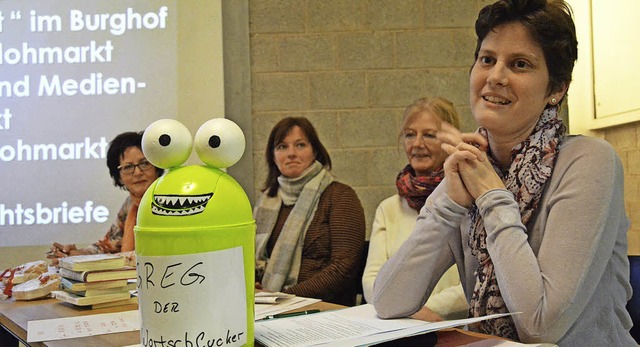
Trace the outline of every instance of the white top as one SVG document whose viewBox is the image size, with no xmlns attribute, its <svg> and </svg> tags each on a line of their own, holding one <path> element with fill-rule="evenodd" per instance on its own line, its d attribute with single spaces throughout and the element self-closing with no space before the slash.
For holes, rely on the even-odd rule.
<svg viewBox="0 0 640 347">
<path fill-rule="evenodd" d="M 367 261 L 362 280 L 364 296 L 366 301 L 371 302 L 374 282 L 381 267 L 400 247 L 409 236 L 414 228 L 418 212 L 410 207 L 405 199 L 396 194 L 386 199 L 379 204 L 375 214 L 371 236 Z M 467 318 L 468 314 L 468 305 L 460 281 L 456 264 L 448 269 L 440 279 L 426 303 L 427 307 L 445 319 Z"/>
</svg>

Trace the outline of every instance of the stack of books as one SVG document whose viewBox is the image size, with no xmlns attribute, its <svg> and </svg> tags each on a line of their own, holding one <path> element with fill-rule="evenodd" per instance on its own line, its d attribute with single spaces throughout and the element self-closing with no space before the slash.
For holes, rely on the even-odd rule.
<svg viewBox="0 0 640 347">
<path fill-rule="evenodd" d="M 128 267 L 124 256 L 116 254 L 96 254 L 92 255 L 86 255 L 72 256 L 60 259 L 59 275 L 61 276 L 61 291 L 53 292 L 54 298 L 78 306 L 92 306 L 92 308 L 99 308 L 137 303 L 137 296 L 132 296 L 131 292 L 136 289 L 136 267 Z"/>
</svg>

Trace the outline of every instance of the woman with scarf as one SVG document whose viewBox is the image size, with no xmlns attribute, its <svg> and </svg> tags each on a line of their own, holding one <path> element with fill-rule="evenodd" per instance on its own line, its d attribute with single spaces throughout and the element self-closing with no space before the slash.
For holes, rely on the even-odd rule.
<svg viewBox="0 0 640 347">
<path fill-rule="evenodd" d="M 408 237 L 415 225 L 416 219 L 427 198 L 444 178 L 443 164 L 447 156 L 446 152 L 441 149 L 441 141 L 435 137 L 444 121 L 459 129 L 460 124 L 459 115 L 450 101 L 440 97 L 435 98 L 421 98 L 415 101 L 405 109 L 400 134 L 400 139 L 409 162 L 397 176 L 396 183 L 398 193 L 382 201 L 376 210 L 371 235 L 367 260 L 362 279 L 364 298 L 368 301 L 372 300 L 373 285 L 380 268 L 399 248 Z M 455 264 L 447 270 L 438 282 L 420 314 L 425 319 L 433 321 L 448 319 L 466 318 L 468 308 Z"/>
<path fill-rule="evenodd" d="M 128 191 L 129 194 L 118 213 L 116 219 L 108 230 L 103 239 L 85 248 L 77 249 L 75 244 L 62 244 L 54 242 L 47 257 L 51 259 L 52 265 L 58 265 L 58 258 L 75 255 L 105 253 L 133 252 L 135 248 L 133 228 L 136 223 L 136 219 L 139 202 L 147 189 L 155 180 L 163 174 L 164 170 L 154 166 L 146 160 L 141 148 L 141 144 L 143 132 L 125 132 L 117 136 L 111 141 L 107 153 L 107 165 L 115 186 Z"/>
<path fill-rule="evenodd" d="M 632 322 L 625 306 L 631 295 L 627 249 L 627 231 L 629 227 L 623 200 L 623 169 L 619 158 L 611 146 L 603 140 L 581 136 L 569 136 L 557 112 L 566 94 L 577 55 L 577 41 L 570 9 L 563 0 L 501 0 L 482 9 L 476 22 L 477 45 L 470 77 L 470 101 L 472 114 L 481 127 L 476 134 L 460 134 L 450 128 L 442 147 L 450 154 L 444 165 L 445 179 L 428 198 L 409 239 L 382 268 L 375 282 L 373 302 L 379 316 L 386 318 L 410 316 L 422 307 L 441 275 L 454 263 L 458 265 L 464 290 L 470 303 L 469 315 L 475 317 L 498 313 L 514 313 L 510 316 L 487 320 L 472 326 L 472 330 L 529 343 L 553 343 L 562 346 L 637 346 L 629 332 Z"/>
<path fill-rule="evenodd" d="M 287 117 L 277 123 L 270 133 L 265 154 L 268 171 L 264 189 L 254 211 L 257 228 L 256 243 L 256 288 L 274 292 L 279 291 L 305 297 L 318 298 L 324 301 L 345 305 L 354 305 L 358 281 L 357 272 L 364 245 L 365 231 L 364 212 L 356 193 L 351 187 L 336 181 L 330 173 L 331 161 L 328 152 L 322 144 L 312 124 L 305 117 Z"/>
</svg>

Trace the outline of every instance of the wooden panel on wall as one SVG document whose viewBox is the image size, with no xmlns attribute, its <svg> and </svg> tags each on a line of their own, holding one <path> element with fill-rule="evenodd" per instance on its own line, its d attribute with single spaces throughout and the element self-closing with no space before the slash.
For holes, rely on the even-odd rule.
<svg viewBox="0 0 640 347">
<path fill-rule="evenodd" d="M 592 1 L 592 29 L 593 41 L 594 83 L 596 118 L 601 119 L 609 117 L 627 117 L 640 116 L 640 98 L 636 97 L 640 86 L 640 65 L 631 62 L 640 55 L 640 45 L 636 44 L 636 36 L 640 31 L 640 3 L 636 0 L 617 0 L 615 7 L 602 1 Z M 624 62 L 629 59 L 629 64 Z"/>
</svg>

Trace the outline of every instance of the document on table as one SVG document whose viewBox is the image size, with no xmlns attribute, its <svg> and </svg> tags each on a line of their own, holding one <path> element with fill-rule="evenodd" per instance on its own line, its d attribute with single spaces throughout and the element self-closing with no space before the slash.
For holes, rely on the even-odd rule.
<svg viewBox="0 0 640 347">
<path fill-rule="evenodd" d="M 512 341 L 503 340 L 497 339 L 486 339 L 488 340 L 483 340 L 475 342 L 465 345 L 467 347 L 526 347 L 559 347 L 555 344 L 546 343 L 538 344 L 528 344 Z"/>
<path fill-rule="evenodd" d="M 318 299 L 299 297 L 294 295 L 281 293 L 273 293 L 262 292 L 256 293 L 255 304 L 255 321 L 259 320 L 271 315 L 282 313 L 303 307 L 321 301 Z M 271 303 L 264 303 L 266 302 L 273 302 Z"/>
<path fill-rule="evenodd" d="M 257 321 L 255 325 L 255 339 L 267 347 L 293 347 L 330 345 L 335 346 L 363 346 L 444 329 L 468 324 L 492 318 L 510 315 L 510 313 L 493 315 L 483 317 L 437 322 L 432 323 L 408 318 L 383 320 L 377 317 L 375 310 L 371 304 L 367 304 L 349 308 L 287 318 Z"/>
<path fill-rule="evenodd" d="M 140 330 L 140 318 L 138 310 L 120 312 L 71 317 L 41 320 L 28 321 L 27 328 L 27 342 L 34 342 L 58 340 L 97 335 L 121 332 Z"/>
<path fill-rule="evenodd" d="M 128 311 L 104 314 L 89 315 L 73 317 L 29 321 L 27 327 L 27 342 L 50 341 L 121 332 L 140 330 L 140 315 L 138 310 Z M 262 292 L 256 294 L 255 319 L 258 320 L 270 315 L 281 313 L 303 307 L 321 301 L 317 299 L 308 298 L 282 293 L 270 293 Z M 259 301 L 272 302 L 271 304 L 258 304 Z"/>
<path fill-rule="evenodd" d="M 263 292 L 255 292 L 255 304 L 278 304 L 283 302 L 295 296 L 294 294 L 290 294 L 279 292 L 267 292 L 261 291 Z"/>
</svg>

